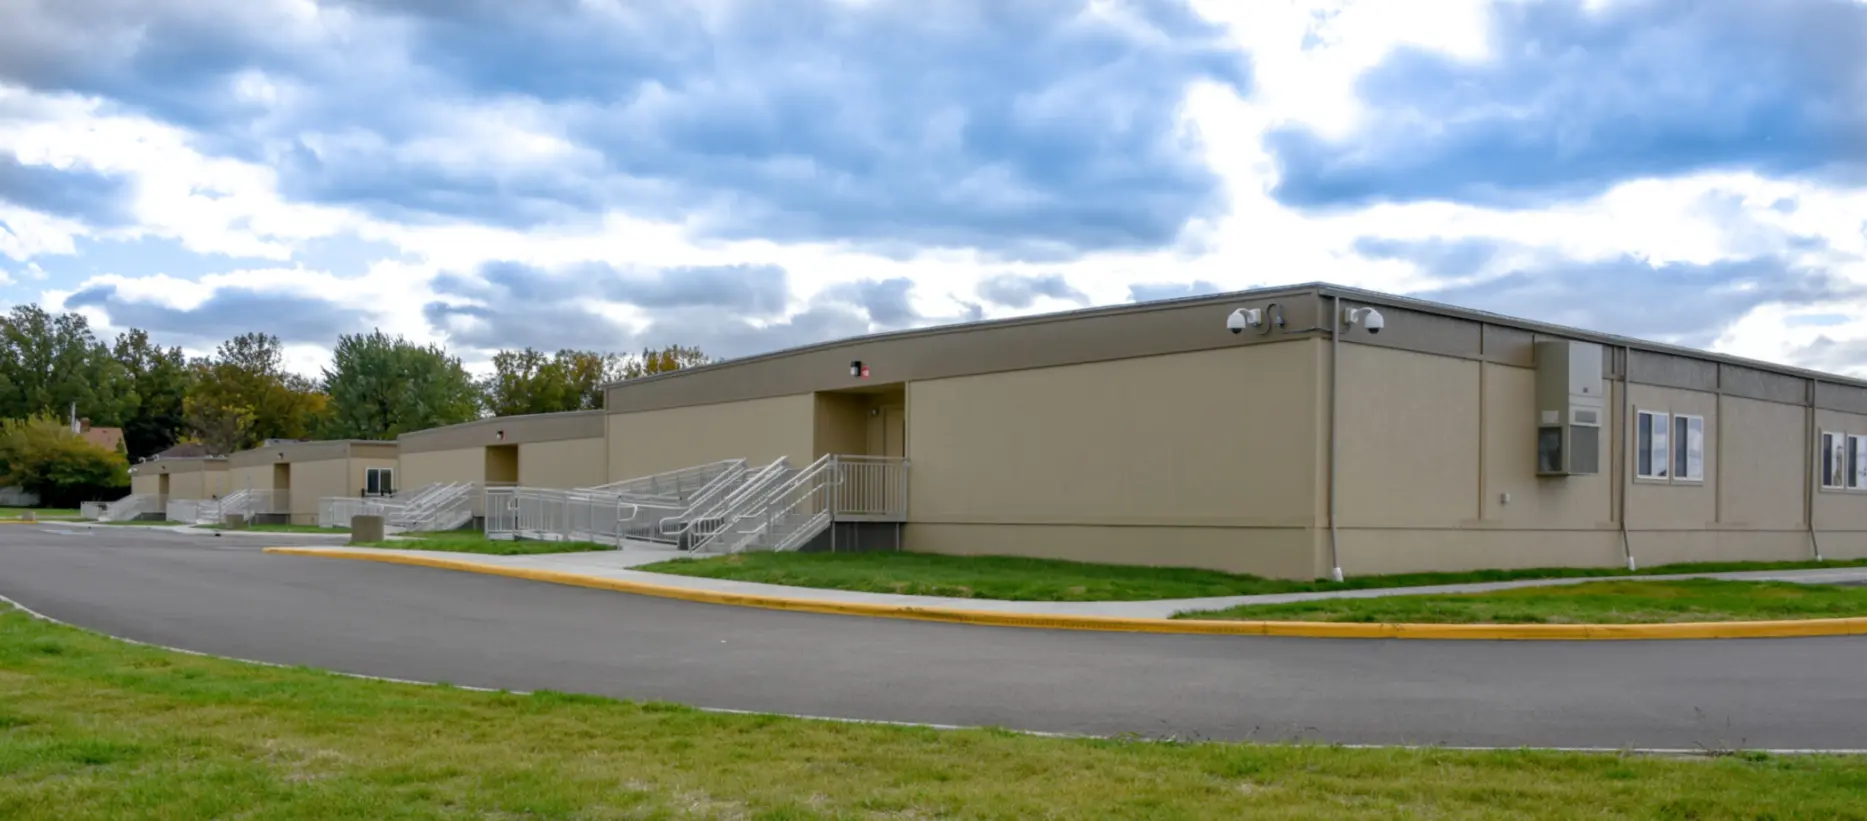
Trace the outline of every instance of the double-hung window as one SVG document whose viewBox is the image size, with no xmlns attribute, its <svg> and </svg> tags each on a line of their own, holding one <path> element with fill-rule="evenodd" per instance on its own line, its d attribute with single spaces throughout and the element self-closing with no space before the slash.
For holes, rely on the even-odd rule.
<svg viewBox="0 0 1867 821">
<path fill-rule="evenodd" d="M 1669 446 L 1670 418 L 1667 413 L 1641 410 L 1637 412 L 1636 429 L 1636 474 L 1638 478 L 1663 480 L 1669 478 L 1672 458 Z"/>
<path fill-rule="evenodd" d="M 1856 437 L 1850 435 L 1846 449 L 1846 463 L 1840 468 L 1850 491 L 1867 491 L 1867 437 Z"/>
<path fill-rule="evenodd" d="M 1704 480 L 1705 434 L 1705 422 L 1702 416 L 1680 414 L 1673 417 L 1674 427 L 1672 440 L 1673 452 L 1673 463 L 1672 476 L 1675 481 L 1699 482 Z"/>
<path fill-rule="evenodd" d="M 1840 489 L 1846 486 L 1848 457 L 1849 455 L 1848 436 L 1839 432 L 1825 431 L 1821 433 L 1821 484 L 1824 489 Z"/>
</svg>

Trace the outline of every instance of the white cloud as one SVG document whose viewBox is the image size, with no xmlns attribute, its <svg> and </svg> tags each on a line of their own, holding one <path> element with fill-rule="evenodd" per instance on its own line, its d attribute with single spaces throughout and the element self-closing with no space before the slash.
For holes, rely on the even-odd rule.
<svg viewBox="0 0 1867 821">
<path fill-rule="evenodd" d="M 788 271 L 793 298 L 784 316 L 752 318 L 756 326 L 802 315 L 839 284 L 904 277 L 918 283 L 911 305 L 927 318 L 959 315 L 987 276 L 1059 274 L 1096 304 L 1124 301 L 1133 284 L 1209 282 L 1227 288 L 1322 279 L 1390 291 L 1418 291 L 1470 279 L 1401 259 L 1374 259 L 1356 251 L 1361 238 L 1483 241 L 1499 247 L 1491 268 L 1527 267 L 1557 258 L 1579 264 L 1633 258 L 1653 264 L 1703 265 L 1767 255 L 1867 286 L 1867 190 L 1739 171 L 1629 178 L 1592 197 L 1531 209 L 1436 201 L 1382 204 L 1335 212 L 1296 211 L 1273 196 L 1281 170 L 1264 137 L 1296 123 L 1329 138 L 1355 133 L 1369 114 L 1356 89 L 1364 74 L 1400 49 L 1426 49 L 1474 65 L 1495 58 L 1483 0 L 1448 0 L 1424 14 L 1415 6 L 1372 0 L 1244 2 L 1193 0 L 1194 8 L 1225 28 L 1250 55 L 1255 84 L 1244 98 L 1223 83 L 1200 81 L 1186 87 L 1176 137 L 1192 143 L 1223 182 L 1225 208 L 1190 220 L 1176 242 L 1161 247 L 1093 251 L 1065 259 L 1004 260 L 986 249 L 955 247 L 876 248 L 828 240 L 703 238 L 728 211 L 698 206 L 670 216 L 614 207 L 524 229 L 452 219 L 370 217 L 362 207 L 295 202 L 273 164 L 289 148 L 321 158 L 363 157 L 391 168 L 482 174 L 494 180 L 491 197 L 516 197 L 504 184 L 541 177 L 590 185 L 600 196 L 618 159 L 581 142 L 565 127 L 567 109 L 512 94 L 427 100 L 425 133 L 398 140 L 335 118 L 295 135 L 297 146 L 267 144 L 263 157 L 217 153 L 188 129 L 122 110 L 101 99 L 0 86 L 0 109 L 13 117 L 0 133 L 0 149 L 28 164 L 88 169 L 129 179 L 133 226 L 99 229 L 0 203 L 0 252 L 43 281 L 39 259 L 75 254 L 79 237 L 164 236 L 197 253 L 277 261 L 273 267 L 227 266 L 205 257 L 198 275 L 107 275 L 57 283 L 42 295 L 52 303 L 90 287 L 113 286 L 119 298 L 188 311 L 230 287 L 302 294 L 366 315 L 389 331 L 428 341 L 442 338 L 422 309 L 435 299 L 434 278 L 503 260 L 553 270 L 594 262 L 625 268 L 774 264 Z M 1736 318 L 1716 338 L 1720 351 L 1790 362 L 1817 340 L 1867 340 L 1866 301 L 1823 309 L 1764 305 Z M 983 164 L 940 181 L 938 194 L 1008 213 L 1039 206 L 1058 195 L 1003 167 Z M 306 242 L 339 235 L 385 242 L 405 257 L 375 262 L 364 276 L 341 276 L 296 262 Z M 306 107 L 306 81 L 254 68 L 232 74 L 226 93 L 269 116 Z M 285 8 L 304 29 L 299 45 L 354 37 L 389 43 L 408 34 L 396 26 L 366 26 L 354 15 L 299 1 Z M 963 109 L 928 111 L 929 127 L 913 133 L 927 151 L 945 153 L 968 137 Z M 1066 117 L 1093 75 L 1019 102 L 1022 117 Z M 682 102 L 670 88 L 650 85 L 634 101 L 623 123 L 677 113 Z M 651 325 L 653 311 L 593 296 L 584 306 L 635 332 Z M 1117 2 L 1097 2 L 1077 25 L 1148 28 Z M 800 155 L 764 167 L 793 170 L 799 187 L 834 179 Z M 1076 307 L 1070 300 L 1042 296 L 1023 308 L 984 306 L 994 316 Z M 317 346 L 294 345 L 293 362 L 307 369 L 319 359 Z M 406 55 L 384 49 L 370 59 L 400 67 Z M 1811 326 L 1798 318 L 1821 313 L 1842 315 Z M 654 186 L 645 174 L 627 184 Z"/>
</svg>

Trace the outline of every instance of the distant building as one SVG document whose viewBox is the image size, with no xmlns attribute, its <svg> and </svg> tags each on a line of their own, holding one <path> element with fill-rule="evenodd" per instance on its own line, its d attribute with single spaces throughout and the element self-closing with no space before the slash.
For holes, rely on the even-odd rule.
<svg viewBox="0 0 1867 821">
<path fill-rule="evenodd" d="M 88 418 L 82 418 L 77 421 L 74 431 L 84 439 L 101 448 L 116 452 L 125 452 L 125 440 L 123 428 L 117 427 L 93 427 Z"/>
</svg>

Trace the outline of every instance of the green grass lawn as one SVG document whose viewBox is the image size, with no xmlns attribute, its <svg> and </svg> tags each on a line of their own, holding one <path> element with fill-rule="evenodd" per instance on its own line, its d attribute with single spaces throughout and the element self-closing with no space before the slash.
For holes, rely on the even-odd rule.
<svg viewBox="0 0 1867 821">
<path fill-rule="evenodd" d="M 953 556 L 899 552 L 879 553 L 788 553 L 762 552 L 696 559 L 678 559 L 634 568 L 643 571 L 825 589 L 984 599 L 1043 601 L 1112 601 L 1189 598 L 1414 586 L 1543 578 L 1605 577 L 1675 573 L 1864 566 L 1867 561 L 1680 564 L 1645 568 L 1630 574 L 1625 568 L 1551 568 L 1351 577 L 1344 582 L 1279 580 L 1207 570 L 1098 564 L 998 556 Z"/>
<path fill-rule="evenodd" d="M 25 514 L 30 513 L 40 520 L 73 520 L 80 518 L 80 511 L 76 509 L 52 508 L 38 508 L 0 507 L 0 519 L 21 519 Z"/>
<path fill-rule="evenodd" d="M 1242 606 L 1221 610 L 1178 614 L 1177 618 L 1378 623 L 1601 624 L 1806 619 L 1867 616 L 1867 588 L 1786 583 L 1696 579 L 1669 581 L 1618 580 L 1468 594 L 1401 596 Z"/>
<path fill-rule="evenodd" d="M 703 712 L 680 706 L 548 693 L 527 696 L 361 680 L 311 670 L 262 667 L 136 646 L 0 609 L 0 817 L 19 821 L 142 818 L 390 819 L 471 818 L 988 819 L 1473 818 L 1867 819 L 1867 759 L 1739 754 L 1690 759 L 1520 751 L 1474 752 L 1043 738 L 989 730 L 948 731 Z"/>
<path fill-rule="evenodd" d="M 451 531 L 401 534 L 409 538 L 357 544 L 346 546 L 386 548 L 500 555 L 525 555 L 559 553 L 607 551 L 614 547 L 597 543 L 571 541 L 493 540 L 478 531 Z"/>
<path fill-rule="evenodd" d="M 321 527 L 316 525 L 296 524 L 252 524 L 242 528 L 230 528 L 224 525 L 213 525 L 207 526 L 203 529 L 227 531 L 232 530 L 241 530 L 265 533 L 303 533 L 326 534 L 344 534 L 349 532 L 348 528 Z"/>
</svg>

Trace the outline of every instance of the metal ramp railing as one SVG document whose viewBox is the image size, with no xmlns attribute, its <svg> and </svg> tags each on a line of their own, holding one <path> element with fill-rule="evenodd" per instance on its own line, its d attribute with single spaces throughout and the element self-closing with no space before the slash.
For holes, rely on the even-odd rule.
<svg viewBox="0 0 1867 821">
<path fill-rule="evenodd" d="M 721 477 L 745 469 L 748 460 L 733 459 L 719 461 L 581 489 L 585 491 L 640 497 L 663 497 L 676 500 L 688 498 L 716 484 Z"/>
<path fill-rule="evenodd" d="M 631 541 L 676 544 L 681 539 L 683 527 L 692 514 L 738 487 L 746 478 L 745 460 L 727 460 L 589 488 L 567 489 L 516 487 L 486 488 L 484 505 L 488 537 L 592 541 L 617 545 Z"/>
<path fill-rule="evenodd" d="M 755 470 L 748 470 L 745 460 L 732 460 L 597 487 L 567 490 L 518 487 L 485 489 L 486 533 L 493 538 L 590 541 L 615 545 L 648 544 L 702 552 L 804 549 L 838 522 L 906 522 L 908 461 L 901 458 L 831 455 L 798 469 L 783 457 Z"/>
<path fill-rule="evenodd" d="M 166 497 L 159 494 L 131 494 L 111 502 L 95 503 L 96 520 L 107 522 L 133 520 L 151 513 L 166 511 Z"/>
<path fill-rule="evenodd" d="M 211 524 L 220 522 L 221 503 L 217 500 L 169 500 L 165 506 L 165 514 L 167 521 L 190 524 Z"/>
<path fill-rule="evenodd" d="M 696 549 L 737 553 L 752 550 L 791 551 L 803 549 L 840 522 L 906 522 L 908 460 L 898 458 L 836 455 L 831 453 L 760 495 L 756 504 L 746 506 L 719 534 Z"/>
<path fill-rule="evenodd" d="M 318 521 L 321 527 L 348 528 L 353 517 L 360 515 L 383 516 L 386 529 L 404 531 L 429 531 L 450 530 L 462 527 L 472 520 L 475 482 L 436 483 L 416 488 L 404 496 L 384 497 L 331 497 L 321 500 Z"/>
</svg>

